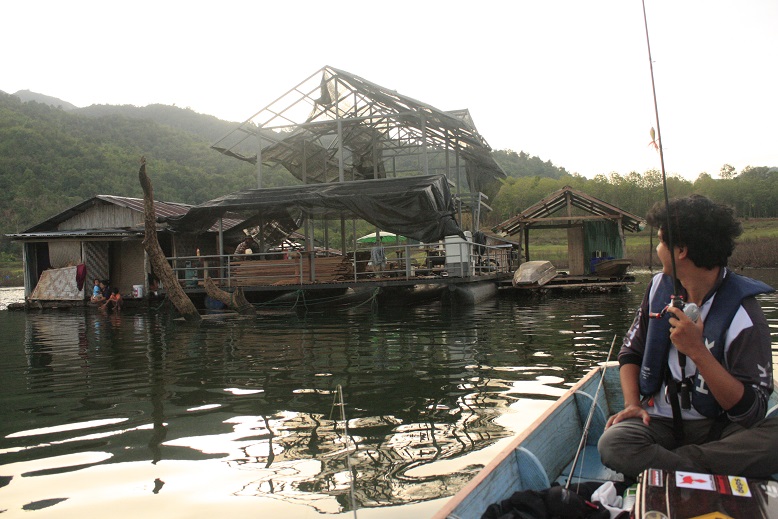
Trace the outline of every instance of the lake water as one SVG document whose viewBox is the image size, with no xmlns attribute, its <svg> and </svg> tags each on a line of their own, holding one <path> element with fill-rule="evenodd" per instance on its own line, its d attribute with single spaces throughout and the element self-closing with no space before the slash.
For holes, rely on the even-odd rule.
<svg viewBox="0 0 778 519">
<path fill-rule="evenodd" d="M 435 305 L 385 310 L 365 305 L 356 308 L 266 313 L 256 318 L 221 318 L 193 326 L 172 319 L 166 312 L 124 309 L 120 315 L 101 315 L 91 310 L 0 312 L 2 364 L 0 440 L 0 509 L 6 517 L 54 517 L 173 518 L 212 517 L 319 517 L 323 514 L 365 518 L 429 517 L 505 445 L 591 367 L 604 359 L 615 334 L 620 342 L 642 295 L 649 273 L 638 273 L 639 284 L 626 293 L 587 295 L 552 295 L 532 299 L 504 295 L 467 310 L 452 310 Z M 778 297 L 770 295 L 760 298 L 773 330 L 773 348 L 778 351 Z M 777 271 L 756 271 L 749 274 L 778 287 Z M 0 302 L 19 297 L 19 291 L 2 290 Z M 341 387 L 345 406 L 338 406 L 337 387 Z"/>
</svg>

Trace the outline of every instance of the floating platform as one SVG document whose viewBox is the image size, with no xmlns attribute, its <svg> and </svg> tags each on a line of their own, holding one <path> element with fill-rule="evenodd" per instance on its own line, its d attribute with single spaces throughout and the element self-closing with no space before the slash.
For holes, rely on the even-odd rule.
<svg viewBox="0 0 778 519">
<path fill-rule="evenodd" d="M 564 273 L 558 273 L 555 277 L 542 285 L 532 284 L 521 284 L 515 285 L 510 281 L 501 281 L 498 285 L 499 291 L 515 291 L 519 293 L 544 293 L 550 291 L 563 291 L 561 290 L 584 292 L 606 292 L 624 289 L 632 285 L 638 284 L 635 277 L 630 275 L 606 277 L 600 276 L 593 274 L 578 276 L 571 276 Z"/>
</svg>

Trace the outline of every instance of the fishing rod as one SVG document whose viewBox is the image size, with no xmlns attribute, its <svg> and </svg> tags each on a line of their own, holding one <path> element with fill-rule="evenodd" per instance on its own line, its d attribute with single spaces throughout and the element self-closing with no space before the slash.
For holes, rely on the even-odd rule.
<svg viewBox="0 0 778 519">
<path fill-rule="evenodd" d="M 583 451 L 587 440 L 593 417 L 597 405 L 597 398 L 602 388 L 604 382 L 607 365 L 610 360 L 617 336 L 614 334 L 613 340 L 608 352 L 605 363 L 602 368 L 602 371 L 598 386 L 593 396 L 593 400 L 586 420 L 583 428 L 583 432 L 565 485 L 565 490 L 569 489 L 570 484 L 574 475 L 577 463 Z"/>
<path fill-rule="evenodd" d="M 667 213 L 668 223 L 666 231 L 667 235 L 666 237 L 663 230 L 663 239 L 665 239 L 671 252 L 671 256 L 672 274 L 675 292 L 678 292 L 680 288 L 677 277 L 674 250 L 673 234 L 671 228 L 670 222 L 671 216 L 669 206 L 669 198 L 667 180 L 664 159 L 657 98 L 650 42 L 645 4 L 645 0 L 642 0 L 642 4 L 647 47 L 650 70 L 656 128 L 656 140 L 652 140 L 656 147 L 659 153 L 665 205 Z"/>
<path fill-rule="evenodd" d="M 673 292 L 669 305 L 659 313 L 648 314 L 650 318 L 662 318 L 670 306 L 683 309 L 688 316 L 695 322 L 699 316 L 698 306 L 693 304 L 685 305 L 681 291 L 681 285 L 678 279 L 676 266 L 674 240 L 672 229 L 672 220 L 663 151 L 657 98 L 649 34 L 645 4 L 645 0 L 642 0 L 644 23 L 650 70 L 656 126 L 656 141 L 652 140 L 659 153 L 667 223 L 666 228 L 662 230 L 662 238 L 670 252 L 671 272 L 673 283 Z M 685 374 L 686 366 L 686 356 L 678 351 L 678 360 L 681 373 L 681 404 L 684 409 L 690 409 L 690 396 L 691 386 Z"/>
</svg>

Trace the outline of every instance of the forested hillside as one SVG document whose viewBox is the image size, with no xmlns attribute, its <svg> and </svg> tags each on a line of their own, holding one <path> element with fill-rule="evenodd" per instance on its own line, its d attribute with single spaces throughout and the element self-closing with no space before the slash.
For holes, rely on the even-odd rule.
<svg viewBox="0 0 778 519">
<path fill-rule="evenodd" d="M 570 175 L 565 168 L 554 166 L 550 160 L 542 161 L 538 156 L 531 156 L 523 151 L 517 152 L 510 150 L 498 150 L 493 152 L 493 156 L 495 160 L 503 169 L 509 177 L 519 178 L 524 177 L 543 177 L 555 179 L 563 178 Z"/>
<path fill-rule="evenodd" d="M 133 119 L 152 121 L 197 135 L 209 143 L 215 142 L 237 126 L 235 122 L 224 121 L 210 115 L 200 114 L 189 109 L 183 109 L 173 106 L 157 104 L 153 104 L 143 107 L 138 107 L 131 105 L 94 105 L 83 108 L 77 108 L 72 112 L 94 118 L 117 116 Z"/>
<path fill-rule="evenodd" d="M 256 171 L 253 165 L 221 155 L 210 148 L 210 143 L 228 131 L 235 124 L 174 107 L 153 106 L 144 108 L 128 107 L 93 107 L 66 111 L 36 102 L 22 103 L 18 97 L 0 93 L 0 233 L 0 252 L 11 250 L 12 244 L 1 235 L 22 230 L 86 199 L 99 194 L 142 197 L 137 175 L 140 156 L 146 155 L 157 199 L 195 204 L 237 190 L 256 186 Z M 262 180 L 265 186 L 288 184 L 294 177 L 275 169 Z"/>
</svg>

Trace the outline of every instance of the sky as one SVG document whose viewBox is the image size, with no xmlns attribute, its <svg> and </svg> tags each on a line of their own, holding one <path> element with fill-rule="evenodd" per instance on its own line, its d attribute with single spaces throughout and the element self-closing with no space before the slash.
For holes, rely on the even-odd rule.
<svg viewBox="0 0 778 519">
<path fill-rule="evenodd" d="M 778 166 L 778 0 L 645 0 L 659 119 L 657 126 L 642 0 L 523 0 L 487 1 L 436 0 L 240 1 L 205 2 L 200 0 L 62 1 L 28 0 L 2 4 L 0 90 L 11 94 L 22 89 L 53 96 L 81 107 L 96 104 L 169 104 L 241 123 L 325 65 L 336 67 L 444 110 L 468 108 L 479 131 L 493 149 L 522 151 L 589 178 L 599 174 L 641 172 L 660 168 L 659 154 L 649 144 L 651 127 L 660 127 L 666 173 L 694 180 L 704 171 L 716 178 L 724 163 L 740 171 L 747 166 Z"/>
</svg>

